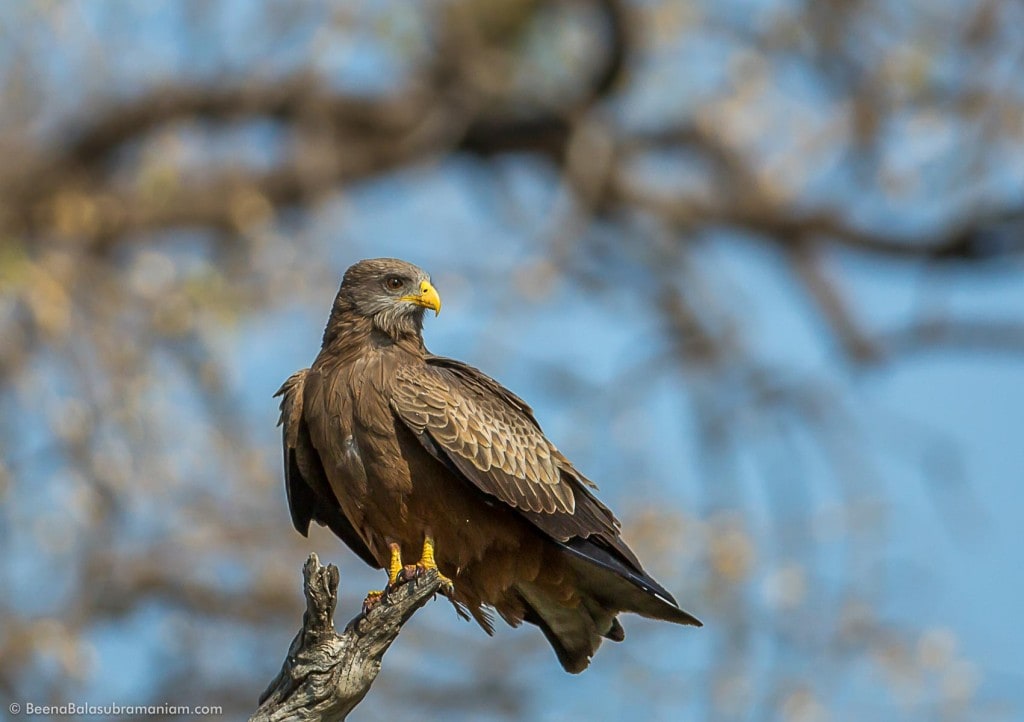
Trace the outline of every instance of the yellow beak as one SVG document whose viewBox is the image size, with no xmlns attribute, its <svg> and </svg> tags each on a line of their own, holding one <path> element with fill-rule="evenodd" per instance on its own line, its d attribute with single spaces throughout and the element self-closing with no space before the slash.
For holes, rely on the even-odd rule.
<svg viewBox="0 0 1024 722">
<path fill-rule="evenodd" d="M 422 307 L 434 310 L 436 315 L 439 314 L 441 307 L 441 300 L 436 290 L 429 281 L 423 281 L 420 285 L 420 290 L 419 294 L 412 294 L 401 297 L 400 300 L 409 302 Z"/>
</svg>

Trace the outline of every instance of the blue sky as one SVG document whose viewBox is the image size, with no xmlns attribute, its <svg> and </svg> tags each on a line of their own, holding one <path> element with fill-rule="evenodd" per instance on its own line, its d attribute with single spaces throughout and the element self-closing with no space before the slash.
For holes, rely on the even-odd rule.
<svg viewBox="0 0 1024 722">
<path fill-rule="evenodd" d="M 743 323 L 766 358 L 792 374 L 836 387 L 854 415 L 852 446 L 873 474 L 873 498 L 883 506 L 885 539 L 870 574 L 883 584 L 881 617 L 903 631 L 955 639 L 957 655 L 975 665 L 982 698 L 1019 701 L 1024 630 L 1007 622 L 1024 601 L 1024 584 L 1014 572 L 1024 561 L 1017 537 L 1024 450 L 1018 442 L 1024 406 L 1021 358 L 949 351 L 913 358 L 881 370 L 843 371 L 814 317 L 794 292 L 779 262 L 754 243 L 729 239 L 709 251 L 708 263 L 728 268 L 746 316 Z M 531 269 L 539 249 L 533 241 L 509 234 L 465 201 L 457 166 L 416 176 L 416 185 L 387 180 L 354 195 L 344 223 L 335 230 L 337 270 L 362 256 L 393 255 L 416 261 L 432 273 L 446 304 L 442 316 L 428 320 L 425 334 L 430 350 L 476 364 L 528 399 L 551 438 L 602 485 L 602 497 L 620 507 L 638 483 L 648 499 L 663 497 L 697 514 L 706 488 L 717 483 L 695 465 L 691 422 L 680 399 L 689 391 L 677 380 L 655 380 L 636 403 L 642 436 L 628 447 L 655 459 L 649 479 L 618 479 L 610 471 L 623 462 L 621 447 L 601 444 L 615 424 L 595 416 L 581 430 L 580 411 L 530 372 L 537 366 L 574 369 L 598 389 L 657 344 L 656 326 L 645 315 L 645 301 L 630 282 L 606 296 L 593 297 L 568 281 L 559 281 L 541 303 L 507 303 L 507 297 L 489 292 L 499 279 Z M 838 258 L 836 269 L 871 323 L 885 329 L 909 318 L 921 285 L 916 268 L 882 274 L 858 258 Z M 268 332 L 279 352 L 263 356 L 242 351 L 239 388 L 269 388 L 293 369 L 309 363 L 324 322 L 319 308 L 287 313 L 287 331 L 274 323 Z M 959 312 L 1006 312 L 1024 307 L 1024 290 L 1010 271 L 1003 276 L 954 279 L 944 287 L 950 305 Z M 838 512 L 840 500 L 827 480 L 830 470 L 812 463 L 803 472 L 812 478 L 811 516 L 826 526 Z M 551 720 L 608 709 L 599 681 L 573 680 L 573 702 L 554 705 Z M 688 638 L 677 644 L 661 639 L 673 649 L 661 664 L 699 670 L 709 651 L 702 640 Z M 769 534 L 770 512 L 756 492 L 744 502 L 757 534 Z M 852 676 L 846 685 L 853 709 L 871 699 L 877 682 Z M 261 348 L 259 332 L 245 327 L 246 349 Z M 824 592 L 836 585 L 827 562 L 820 570 Z M 488 353 L 489 341 L 497 340 L 513 354 Z M 826 532 L 820 543 L 827 559 L 830 542 Z M 752 472 L 745 481 L 755 489 L 759 483 Z M 657 639 L 642 649 L 660 649 Z M 518 353 L 534 362 L 521 365 Z"/>
</svg>

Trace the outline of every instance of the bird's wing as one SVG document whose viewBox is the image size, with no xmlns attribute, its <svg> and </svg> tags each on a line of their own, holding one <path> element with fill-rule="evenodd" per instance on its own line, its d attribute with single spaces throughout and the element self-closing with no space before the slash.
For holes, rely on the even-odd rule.
<svg viewBox="0 0 1024 722">
<path fill-rule="evenodd" d="M 565 478 L 554 448 L 541 432 L 525 404 L 479 373 L 472 374 L 450 366 L 416 365 L 403 367 L 398 371 L 392 397 L 393 408 L 399 417 L 418 434 L 428 433 L 433 442 L 440 445 L 460 471 L 483 491 L 522 511 L 552 513 L 557 512 L 574 513 L 577 501 L 572 484 Z"/>
<path fill-rule="evenodd" d="M 361 558 L 374 568 L 381 568 L 343 512 L 327 480 L 321 459 L 311 442 L 308 427 L 303 414 L 303 403 L 305 382 L 308 369 L 302 369 L 287 379 L 274 396 L 281 396 L 279 424 L 282 430 L 286 492 L 293 524 L 300 533 L 307 537 L 310 522 L 314 521 L 327 526 Z"/>
<path fill-rule="evenodd" d="M 405 366 L 398 369 L 392 391 L 392 405 L 398 417 L 413 431 L 428 450 L 484 492 L 513 507 L 558 541 L 601 535 L 614 545 L 620 526 L 611 511 L 589 492 L 590 482 L 545 438 L 527 403 L 478 370 L 455 360 L 430 356 L 426 364 Z"/>
<path fill-rule="evenodd" d="M 638 559 L 620 537 L 618 519 L 589 490 L 594 487 L 544 435 L 531 410 L 523 400 L 472 366 L 446 358 L 428 356 L 425 364 L 402 366 L 396 371 L 391 390 L 391 405 L 398 418 L 415 434 L 424 448 L 458 477 L 510 506 L 573 556 L 604 569 L 668 603 L 681 622 L 691 623 L 692 617 L 678 609 L 673 596 L 644 571 Z"/>
</svg>

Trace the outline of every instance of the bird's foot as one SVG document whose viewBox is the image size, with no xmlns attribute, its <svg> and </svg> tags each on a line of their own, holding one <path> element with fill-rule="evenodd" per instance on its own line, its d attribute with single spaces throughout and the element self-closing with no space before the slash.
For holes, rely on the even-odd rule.
<svg viewBox="0 0 1024 722">
<path fill-rule="evenodd" d="M 367 593 L 362 605 L 362 612 L 364 615 L 370 612 L 374 608 L 381 603 L 385 594 L 385 591 L 374 590 Z"/>
<path fill-rule="evenodd" d="M 450 597 L 454 590 L 454 582 L 440 571 L 436 564 L 434 557 L 434 547 L 433 540 L 430 536 L 426 536 L 424 542 L 421 560 L 414 565 L 404 567 L 404 576 L 408 579 L 413 579 L 418 577 L 430 570 L 436 570 L 441 583 L 441 592 Z"/>
<path fill-rule="evenodd" d="M 364 615 L 381 603 L 389 591 L 396 586 L 400 585 L 404 580 L 404 569 L 401 558 L 400 546 L 396 543 L 391 543 L 389 546 L 391 555 L 390 562 L 388 566 L 388 582 L 384 590 L 376 590 L 368 592 L 362 604 L 362 611 Z"/>
<path fill-rule="evenodd" d="M 431 570 L 436 570 L 441 584 L 440 591 L 448 597 L 454 592 L 454 582 L 440 571 L 436 566 L 429 566 L 420 561 L 414 565 L 409 565 L 405 567 L 403 576 L 407 580 L 412 580 L 424 575 Z"/>
</svg>

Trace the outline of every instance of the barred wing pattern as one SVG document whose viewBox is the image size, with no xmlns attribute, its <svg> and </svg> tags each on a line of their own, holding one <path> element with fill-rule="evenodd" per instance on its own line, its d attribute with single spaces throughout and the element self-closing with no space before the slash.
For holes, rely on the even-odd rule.
<svg viewBox="0 0 1024 722">
<path fill-rule="evenodd" d="M 628 563 L 639 565 L 634 555 L 619 539 L 619 521 L 588 489 L 594 487 L 544 435 L 526 402 L 472 366 L 443 357 L 429 356 L 426 364 L 404 366 L 397 371 L 391 390 L 391 404 L 397 416 L 417 435 L 429 452 L 451 466 L 480 490 L 519 510 L 526 518 L 557 541 L 565 542 L 575 537 L 583 539 L 593 536 L 623 556 Z"/>
</svg>

